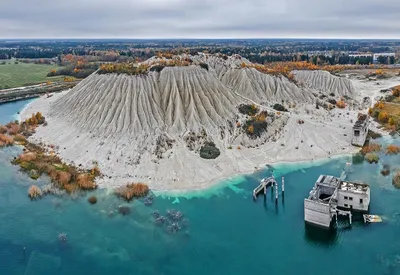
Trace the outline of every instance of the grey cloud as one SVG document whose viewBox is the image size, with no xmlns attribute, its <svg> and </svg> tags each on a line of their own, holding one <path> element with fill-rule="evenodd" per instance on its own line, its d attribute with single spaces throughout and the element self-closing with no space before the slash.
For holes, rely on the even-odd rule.
<svg viewBox="0 0 400 275">
<path fill-rule="evenodd" d="M 377 1 L 373 0 L 216 0 L 81 0 L 58 1 L 42 0 L 1 0 L 0 5 L 0 37 L 10 38 L 59 37 L 89 37 L 104 38 L 108 37 L 135 38 L 203 38 L 290 37 L 383 37 L 398 38 L 400 27 L 400 1 L 396 0 Z"/>
</svg>

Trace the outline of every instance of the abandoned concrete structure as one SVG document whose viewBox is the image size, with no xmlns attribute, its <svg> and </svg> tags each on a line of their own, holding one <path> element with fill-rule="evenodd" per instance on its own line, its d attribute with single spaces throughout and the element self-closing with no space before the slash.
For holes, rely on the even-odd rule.
<svg viewBox="0 0 400 275">
<path fill-rule="evenodd" d="M 367 184 L 345 181 L 333 176 L 327 175 L 320 175 L 309 195 L 304 201 L 304 214 L 305 222 L 327 228 L 331 226 L 332 221 L 339 215 L 343 215 L 348 216 L 351 225 L 352 220 L 352 211 L 369 212 L 370 194 L 370 189 Z"/>
<path fill-rule="evenodd" d="M 361 147 L 364 146 L 366 140 L 368 135 L 369 119 L 369 115 L 359 113 L 358 118 L 353 127 L 353 132 L 352 145 Z"/>
</svg>

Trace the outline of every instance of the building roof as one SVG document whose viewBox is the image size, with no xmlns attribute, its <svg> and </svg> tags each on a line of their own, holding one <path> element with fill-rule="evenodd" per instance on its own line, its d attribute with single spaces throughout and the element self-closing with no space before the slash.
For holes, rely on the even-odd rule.
<svg viewBox="0 0 400 275">
<path fill-rule="evenodd" d="M 355 193 L 365 193 L 368 191 L 369 187 L 367 184 L 351 182 L 344 182 L 344 181 L 340 183 L 339 189 L 343 191 L 349 191 Z"/>
<path fill-rule="evenodd" d="M 364 126 L 368 120 L 368 115 L 360 113 L 358 114 L 358 118 L 353 127 L 354 128 L 360 128 L 364 127 Z"/>
</svg>

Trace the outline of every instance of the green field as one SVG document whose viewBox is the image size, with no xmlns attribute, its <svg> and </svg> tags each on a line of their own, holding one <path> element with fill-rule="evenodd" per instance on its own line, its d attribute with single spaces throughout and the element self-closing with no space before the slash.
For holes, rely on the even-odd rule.
<svg viewBox="0 0 400 275">
<path fill-rule="evenodd" d="M 8 60 L 5 65 L 0 62 L 0 89 L 11 88 L 23 86 L 31 85 L 48 81 L 56 81 L 63 80 L 64 76 L 48 77 L 47 76 L 51 69 L 55 69 L 58 67 L 54 65 L 28 64 L 19 62 L 16 64 L 15 60 Z"/>
</svg>

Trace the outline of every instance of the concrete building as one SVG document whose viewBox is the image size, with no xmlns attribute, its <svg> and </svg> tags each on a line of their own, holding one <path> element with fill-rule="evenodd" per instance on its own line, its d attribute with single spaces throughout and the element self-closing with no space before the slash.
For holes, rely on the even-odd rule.
<svg viewBox="0 0 400 275">
<path fill-rule="evenodd" d="M 370 200 L 370 189 L 367 184 L 343 181 L 336 177 L 328 175 L 320 175 L 309 195 L 304 201 L 304 216 L 305 222 L 326 228 L 330 227 L 333 220 L 337 218 L 338 215 L 344 215 L 348 216 L 351 225 L 352 217 L 352 211 L 368 212 Z"/>
<path fill-rule="evenodd" d="M 376 61 L 377 63 L 378 57 L 382 56 L 389 57 L 393 56 L 394 58 L 396 55 L 396 53 L 375 53 L 373 56 L 373 60 L 374 64 Z"/>
<path fill-rule="evenodd" d="M 353 133 L 352 142 L 351 140 L 352 145 L 361 147 L 364 146 L 366 140 L 368 135 L 369 123 L 369 116 L 365 114 L 360 113 L 353 127 Z"/>
</svg>

